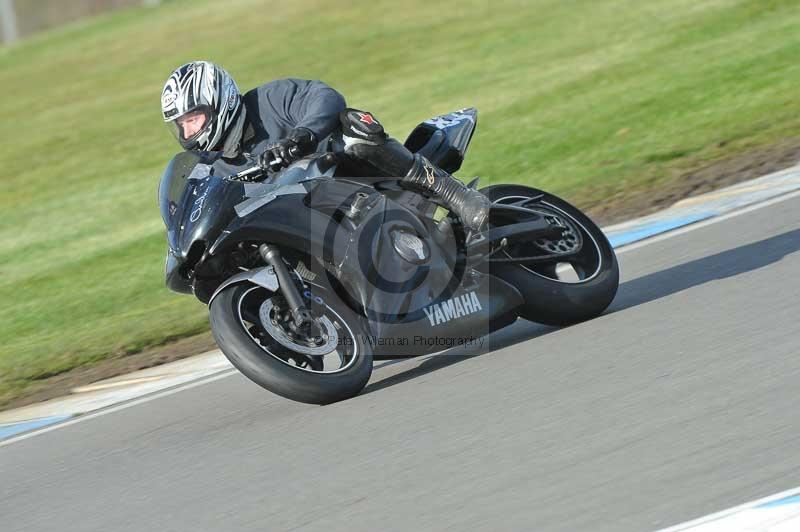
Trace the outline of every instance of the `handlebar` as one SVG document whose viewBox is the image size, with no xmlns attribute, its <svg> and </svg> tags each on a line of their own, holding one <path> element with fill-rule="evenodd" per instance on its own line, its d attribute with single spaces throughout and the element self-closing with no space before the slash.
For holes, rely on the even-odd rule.
<svg viewBox="0 0 800 532">
<path fill-rule="evenodd" d="M 263 173 L 265 171 L 261 166 L 258 165 L 251 167 L 244 170 L 235 174 L 230 175 L 225 179 L 232 180 L 240 180 L 244 178 Z"/>
<path fill-rule="evenodd" d="M 262 174 L 268 170 L 274 172 L 279 171 L 283 164 L 283 160 L 279 157 L 275 157 L 268 162 L 266 168 L 259 165 L 254 166 L 232 175 L 228 176 L 227 179 L 232 180 L 240 180 L 249 177 Z M 298 146 L 292 146 L 289 151 L 292 156 L 297 156 L 302 152 Z"/>
</svg>

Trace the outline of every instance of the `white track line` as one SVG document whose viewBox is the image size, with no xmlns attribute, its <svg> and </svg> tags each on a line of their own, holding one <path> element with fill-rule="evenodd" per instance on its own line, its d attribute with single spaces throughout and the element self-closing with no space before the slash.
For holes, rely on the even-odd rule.
<svg viewBox="0 0 800 532">
<path fill-rule="evenodd" d="M 224 372 L 161 391 L 152 393 L 111 407 L 106 408 L 59 423 L 46 427 L 28 432 L 0 441 L 1 447 L 52 431 L 151 401 L 228 377 L 237 373 L 237 370 L 224 370 Z M 738 210 L 701 221 L 623 246 L 615 250 L 617 254 L 629 251 L 674 237 L 766 207 L 795 198 L 800 196 L 800 190 L 782 195 Z"/>
<path fill-rule="evenodd" d="M 216 374 L 199 379 L 194 381 L 156 392 L 112 406 L 111 406 L 55 424 L 11 437 L 0 442 L 0 447 L 72 425 L 101 416 L 119 411 L 134 406 L 174 394 L 186 390 L 213 382 L 239 373 L 234 369 L 227 369 Z"/>
<path fill-rule="evenodd" d="M 656 532 L 677 532 L 686 530 L 730 516 L 744 510 L 752 508 L 768 503 L 790 497 L 800 494 L 800 488 L 794 488 L 779 493 L 738 505 L 734 507 L 711 514 L 683 523 L 660 530 Z"/>
</svg>

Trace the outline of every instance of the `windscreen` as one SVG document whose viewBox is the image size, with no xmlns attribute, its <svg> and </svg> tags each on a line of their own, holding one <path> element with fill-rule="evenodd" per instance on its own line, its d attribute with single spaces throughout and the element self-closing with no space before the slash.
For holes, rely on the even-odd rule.
<svg viewBox="0 0 800 532">
<path fill-rule="evenodd" d="M 159 186 L 159 205 L 162 218 L 168 230 L 172 228 L 173 224 L 181 218 L 185 201 L 184 197 L 190 175 L 200 159 L 196 153 L 190 152 L 182 152 L 171 160 L 162 177 Z"/>
</svg>

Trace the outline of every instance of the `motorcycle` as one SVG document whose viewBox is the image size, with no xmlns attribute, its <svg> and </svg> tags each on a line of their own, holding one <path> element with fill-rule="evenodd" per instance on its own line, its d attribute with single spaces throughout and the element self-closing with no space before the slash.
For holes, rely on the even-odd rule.
<svg viewBox="0 0 800 532">
<path fill-rule="evenodd" d="M 528 186 L 508 184 L 494 185 L 480 189 L 492 202 L 488 222 L 480 232 L 468 231 L 432 197 L 401 187 L 397 177 L 353 177 L 341 155 L 331 151 L 309 155 L 276 172 L 252 165 L 248 157 L 233 162 L 211 152 L 183 152 L 172 158 L 159 183 L 159 204 L 167 231 L 166 286 L 176 292 L 193 294 L 208 306 L 212 333 L 221 350 L 236 368 L 257 384 L 281 396 L 306 403 L 325 404 L 356 396 L 370 379 L 374 360 L 418 356 L 470 343 L 521 318 L 549 325 L 567 325 L 599 316 L 613 300 L 619 284 L 618 264 L 612 247 L 598 227 L 579 210 L 556 196 Z M 415 128 L 404 144 L 452 174 L 460 167 L 477 124 L 477 110 L 470 108 L 429 119 Z M 259 173 L 267 176 L 259 182 L 249 179 Z"/>
</svg>

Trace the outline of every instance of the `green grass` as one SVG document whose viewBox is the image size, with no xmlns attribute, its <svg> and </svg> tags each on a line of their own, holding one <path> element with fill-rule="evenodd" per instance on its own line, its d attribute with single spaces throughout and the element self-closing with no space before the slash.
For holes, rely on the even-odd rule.
<svg viewBox="0 0 800 532">
<path fill-rule="evenodd" d="M 461 176 L 482 175 L 485 181 L 529 182 L 585 203 L 598 201 L 626 188 L 659 185 L 718 157 L 796 135 L 800 124 L 800 11 L 795 0 L 616 0 L 459 1 L 446 4 L 431 1 L 351 2 L 238 0 L 225 2 L 171 1 L 157 8 L 127 10 L 40 35 L 0 52 L 0 166 L 3 175 L 0 202 L 0 402 L 22 391 L 29 381 L 207 328 L 206 309 L 191 297 L 168 294 L 162 282 L 164 239 L 156 202 L 157 177 L 177 147 L 160 120 L 160 87 L 171 70 L 187 60 L 207 58 L 226 66 L 244 90 L 280 76 L 321 78 L 344 93 L 350 105 L 374 111 L 398 138 L 426 117 L 469 105 L 480 108 L 480 125 Z"/>
</svg>

